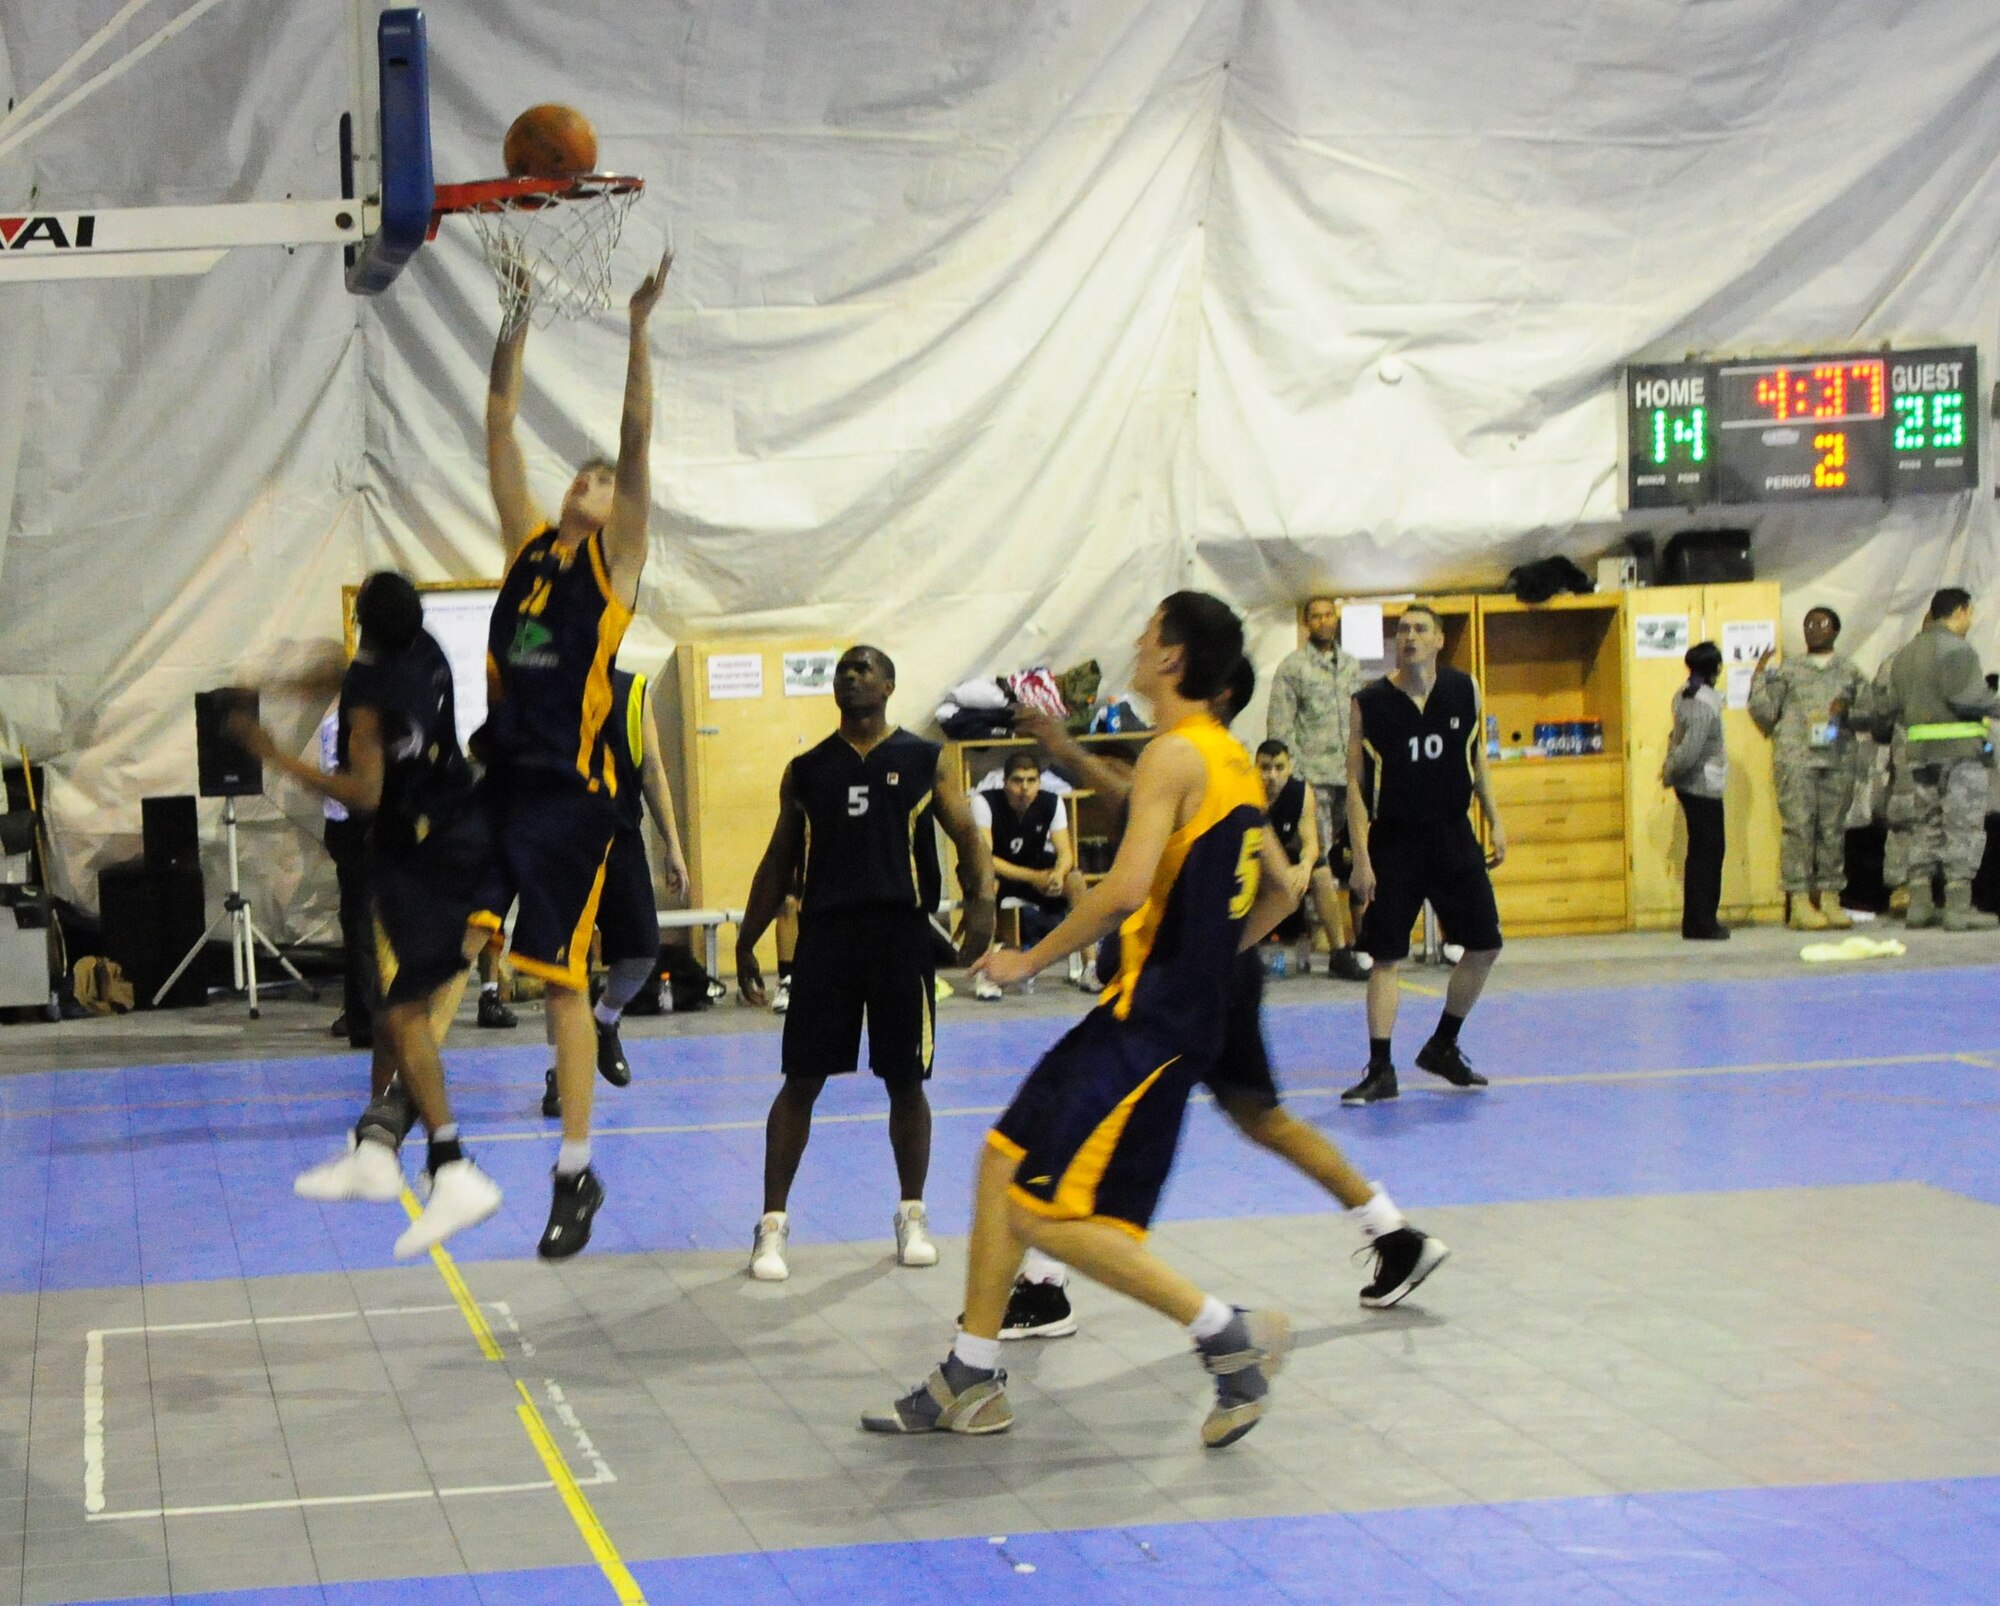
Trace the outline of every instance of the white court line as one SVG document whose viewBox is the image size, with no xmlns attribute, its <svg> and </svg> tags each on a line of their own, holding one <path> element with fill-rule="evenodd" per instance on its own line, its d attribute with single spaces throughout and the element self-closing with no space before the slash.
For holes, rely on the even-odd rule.
<svg viewBox="0 0 2000 1606">
<path fill-rule="evenodd" d="M 1559 1089 L 1576 1086 L 1702 1078 L 1951 1063 L 1960 1059 L 1981 1064 L 1969 1053 L 1944 1052 L 1779 1062 L 1754 1062 L 1713 1066 L 1603 1071 L 1528 1077 L 1494 1076 L 1493 1087 Z M 593 1139 L 663 1135 L 693 1135 L 765 1129 L 766 1117 L 699 1123 L 603 1126 L 594 1129 Z M 549 1130 L 476 1132 L 470 1141 L 480 1144 L 550 1140 Z M 889 1112 L 883 1110 L 813 1116 L 815 1126 L 838 1124 L 877 1124 L 887 1122 Z M 933 1108 L 933 1119 L 992 1117 L 1005 1112 L 1006 1105 Z M 1342 1091 L 1338 1085 L 1285 1084 L 1282 1090 L 1286 1098 L 1335 1097 Z M 1193 1102 L 1212 1102 L 1208 1094 L 1196 1094 Z"/>
<path fill-rule="evenodd" d="M 285 1508 L 314 1503 L 356 1503 L 373 1499 L 402 1500 L 452 1492 L 500 1492 L 494 1491 L 419 1491 L 376 1497 L 332 1497 L 319 1501 L 281 1501 L 232 1506 L 165 1509 L 134 1513 L 105 1513 L 104 1341 L 107 1337 L 212 1331 L 238 1328 L 330 1322 L 376 1317 L 457 1312 L 454 1302 L 292 1315 L 110 1327 L 87 1331 L 84 1382 L 84 1498 L 87 1520 L 118 1520 L 134 1516 L 149 1517 L 208 1514 L 212 1512 Z M 504 1302 L 486 1302 L 511 1317 Z M 547 1481 L 519 1488 L 553 1488 Z"/>
<path fill-rule="evenodd" d="M 436 1499 L 453 1497 L 543 1491 L 555 1488 L 552 1479 L 520 1483 L 423 1489 L 358 1495 L 311 1497 L 239 1503 L 91 1513 L 85 1519 L 93 1523 L 234 1514 L 283 1509 L 299 1509 Z M 576 1480 L 580 1486 L 593 1486 L 616 1481 L 606 1468 L 590 1477 Z"/>
</svg>

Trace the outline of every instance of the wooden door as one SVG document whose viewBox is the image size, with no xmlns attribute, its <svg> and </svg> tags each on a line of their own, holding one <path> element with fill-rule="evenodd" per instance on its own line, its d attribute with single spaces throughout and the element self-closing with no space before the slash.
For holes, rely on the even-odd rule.
<svg viewBox="0 0 2000 1606">
<path fill-rule="evenodd" d="M 689 643 L 677 648 L 687 817 L 682 826 L 695 907 L 741 909 L 774 824 L 781 776 L 790 759 L 830 734 L 839 723 L 828 673 L 822 690 L 802 691 L 797 674 L 789 695 L 786 680 L 786 655 L 823 654 L 828 668 L 841 645 L 815 639 Z M 758 951 L 768 975 L 776 960 L 773 939 L 768 932 Z M 726 946 L 724 970 L 733 975 L 733 949 Z"/>
<path fill-rule="evenodd" d="M 1681 875 L 1685 852 L 1685 827 L 1678 801 L 1658 780 L 1672 730 L 1672 699 L 1687 677 L 1679 651 L 1660 657 L 1643 656 L 1641 627 L 1648 617 L 1686 617 L 1686 645 L 1709 639 L 1722 646 L 1727 623 L 1779 620 L 1780 588 L 1771 581 L 1729 585 L 1644 588 L 1626 593 L 1627 704 L 1634 924 L 1651 929 L 1678 927 L 1681 913 Z M 1781 904 L 1777 881 L 1778 824 L 1768 745 L 1745 709 L 1726 707 L 1723 721 L 1731 773 L 1724 801 L 1727 844 L 1721 913 L 1725 922 L 1772 918 Z M 1727 670 L 1719 688 L 1729 700 Z"/>
</svg>

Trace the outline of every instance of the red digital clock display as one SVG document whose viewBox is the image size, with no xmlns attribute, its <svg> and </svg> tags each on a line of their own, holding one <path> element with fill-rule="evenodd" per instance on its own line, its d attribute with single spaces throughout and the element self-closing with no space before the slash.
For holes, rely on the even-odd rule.
<svg viewBox="0 0 2000 1606">
<path fill-rule="evenodd" d="M 1774 363 L 1719 367 L 1718 427 L 1728 429 L 1764 428 L 1771 424 L 1837 424 L 1880 420 L 1887 414 L 1888 366 L 1883 358 L 1871 357 L 1796 364 Z"/>
</svg>

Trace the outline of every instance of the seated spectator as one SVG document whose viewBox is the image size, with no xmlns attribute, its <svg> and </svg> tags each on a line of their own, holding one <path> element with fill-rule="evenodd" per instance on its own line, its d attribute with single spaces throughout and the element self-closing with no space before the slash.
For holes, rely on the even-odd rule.
<svg viewBox="0 0 2000 1606">
<path fill-rule="evenodd" d="M 1000 787 L 983 787 L 972 794 L 970 805 L 974 822 L 990 842 L 1001 901 L 1021 900 L 1019 942 L 1027 947 L 1056 927 L 1085 888 L 1084 877 L 1077 871 L 1067 829 L 1068 817 L 1064 799 L 1044 786 L 1039 760 L 1031 751 L 1017 751 L 1009 757 Z M 997 997 L 1000 991 L 982 979 L 975 991 L 980 998 Z"/>
<path fill-rule="evenodd" d="M 1257 747 L 1256 761 L 1266 794 L 1268 821 L 1293 865 L 1319 866 L 1323 852 L 1319 840 L 1317 804 L 1314 789 L 1294 771 L 1291 753 L 1285 742 L 1270 738 Z M 1264 939 L 1268 946 L 1308 943 L 1311 931 L 1304 902 Z"/>
</svg>

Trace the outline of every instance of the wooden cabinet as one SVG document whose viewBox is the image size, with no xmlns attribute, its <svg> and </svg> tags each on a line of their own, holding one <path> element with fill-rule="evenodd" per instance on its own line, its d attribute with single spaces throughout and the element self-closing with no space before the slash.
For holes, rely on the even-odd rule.
<svg viewBox="0 0 2000 1606">
<path fill-rule="evenodd" d="M 1685 831 L 1677 799 L 1657 781 L 1673 723 L 1670 701 L 1687 676 L 1679 654 L 1642 658 L 1634 635 L 1643 616 L 1685 617 L 1687 643 L 1711 639 L 1723 644 L 1728 623 L 1779 619 L 1779 589 L 1774 583 L 1752 582 L 1558 597 L 1535 605 L 1505 595 L 1426 598 L 1446 623 L 1445 662 L 1476 677 L 1489 723 L 1488 771 L 1509 842 L 1509 858 L 1493 875 L 1504 930 L 1524 936 L 1678 926 Z M 1779 826 L 1767 744 L 1741 707 L 1724 714 L 1730 765 L 1722 916 L 1735 921 L 1775 919 L 1783 907 L 1776 880 Z M 1537 727 L 1593 724 L 1602 732 L 1602 753 L 1532 757 Z M 1384 600 L 1385 621 L 1392 621 L 1408 603 Z"/>
</svg>

